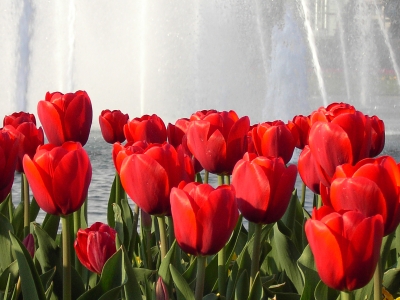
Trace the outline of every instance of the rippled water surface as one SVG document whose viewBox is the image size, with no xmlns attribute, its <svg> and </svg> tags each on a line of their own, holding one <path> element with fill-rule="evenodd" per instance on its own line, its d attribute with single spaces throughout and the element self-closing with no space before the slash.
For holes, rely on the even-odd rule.
<svg viewBox="0 0 400 300">
<path fill-rule="evenodd" d="M 88 201 L 88 221 L 89 225 L 97 221 L 107 222 L 106 213 L 110 190 L 115 176 L 115 171 L 111 156 L 112 146 L 104 141 L 101 135 L 100 131 L 93 131 L 85 148 L 89 155 L 91 160 L 93 170 L 92 181 L 89 188 Z M 390 155 L 394 157 L 397 162 L 400 162 L 400 135 L 388 135 L 386 138 L 386 145 L 382 155 Z M 20 175 L 16 174 L 15 181 L 13 188 L 13 198 L 15 203 L 18 203 L 20 195 Z M 306 196 L 307 200 L 306 207 L 309 211 L 311 207 L 312 192 L 307 190 Z M 295 186 L 300 194 L 301 188 L 301 181 L 299 176 Z M 291 163 L 296 163 L 300 152 L 296 150 Z M 210 184 L 217 185 L 215 176 L 210 175 Z M 37 220 L 40 223 L 43 219 L 45 213 L 41 212 Z M 132 201 L 130 201 L 132 209 L 134 205 Z"/>
</svg>

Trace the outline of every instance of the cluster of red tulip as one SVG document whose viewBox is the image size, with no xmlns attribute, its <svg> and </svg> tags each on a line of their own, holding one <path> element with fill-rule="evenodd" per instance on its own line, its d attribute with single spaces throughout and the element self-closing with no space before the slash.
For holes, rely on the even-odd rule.
<svg viewBox="0 0 400 300">
<path fill-rule="evenodd" d="M 129 120 L 129 116 L 119 111 L 104 110 L 99 117 L 100 128 L 105 141 L 113 145 L 112 156 L 117 175 L 125 192 L 144 213 L 157 217 L 159 223 L 165 227 L 164 218 L 169 218 L 169 225 L 180 248 L 188 254 L 196 256 L 199 262 L 197 277 L 204 277 L 205 257 L 222 252 L 239 220 L 239 213 L 250 222 L 249 226 L 254 232 L 254 247 L 250 277 L 250 287 L 255 283 L 259 268 L 263 224 L 273 224 L 283 217 L 291 200 L 298 171 L 305 185 L 316 194 L 321 195 L 322 203 L 314 205 L 312 214 L 305 224 L 305 232 L 321 280 L 331 288 L 347 292 L 365 286 L 372 278 L 379 264 L 380 252 L 383 237 L 393 233 L 400 221 L 400 170 L 394 159 L 388 156 L 373 158 L 382 152 L 385 142 L 384 124 L 378 117 L 365 115 L 346 103 L 334 103 L 307 116 L 296 116 L 286 124 L 282 121 L 266 122 L 251 126 L 248 116 L 239 118 L 234 111 L 200 111 L 166 126 L 158 115 L 147 115 Z M 85 201 L 92 174 L 90 160 L 83 147 L 88 140 L 92 119 L 91 101 L 85 91 L 73 93 L 47 93 L 46 98 L 38 103 L 38 115 L 49 143 L 45 144 L 42 128 L 37 128 L 34 115 L 22 112 L 4 118 L 4 127 L 0 132 L 0 200 L 4 201 L 11 190 L 15 170 L 25 174 L 38 205 L 47 213 L 65 217 L 79 210 Z M 116 251 L 115 239 L 117 231 L 105 224 L 95 223 L 89 228 L 76 231 L 75 249 L 77 258 L 92 272 L 101 274 L 104 264 Z M 201 171 L 219 175 L 220 186 L 215 188 L 210 185 L 206 176 L 203 181 L 199 175 Z M 201 299 L 205 278 L 196 281 L 196 299 Z M 296 147 L 302 149 L 297 166 L 289 163 Z M 161 258 L 165 257 L 168 248 L 163 240 L 163 230 L 160 226 Z M 218 279 L 218 289 L 223 295 L 226 279 L 221 275 Z"/>
</svg>

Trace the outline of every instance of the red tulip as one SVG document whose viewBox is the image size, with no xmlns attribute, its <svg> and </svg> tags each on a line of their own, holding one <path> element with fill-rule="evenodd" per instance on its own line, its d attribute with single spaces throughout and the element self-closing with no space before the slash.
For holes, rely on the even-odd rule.
<svg viewBox="0 0 400 300">
<path fill-rule="evenodd" d="M 187 137 L 186 135 L 187 129 L 190 123 L 189 119 L 183 118 L 182 119 L 178 119 L 175 123 L 175 125 L 169 123 L 167 128 L 168 142 L 174 146 L 176 148 L 181 145 L 182 145 L 183 148 L 186 154 L 192 158 L 192 162 L 194 166 L 195 172 L 195 173 L 199 173 L 200 172 L 204 169 L 199 162 L 193 155 L 190 151 L 187 145 Z"/>
<path fill-rule="evenodd" d="M 218 174 L 231 174 L 234 166 L 237 161 L 242 158 L 243 154 L 247 151 L 247 134 L 250 126 L 248 117 L 246 116 L 239 119 L 237 115 L 234 111 L 213 112 L 206 115 L 202 120 L 192 121 L 187 130 L 187 144 L 190 151 L 194 156 L 207 171 Z"/>
<path fill-rule="evenodd" d="M 49 143 L 39 147 L 35 155 L 32 160 L 28 155 L 24 155 L 23 164 L 24 170 L 34 196 L 38 204 L 45 212 L 56 215 L 67 215 L 79 209 L 85 200 L 92 175 L 92 169 L 88 155 L 79 142 L 66 142 L 61 146 L 56 146 Z"/>
<path fill-rule="evenodd" d="M 312 113 L 310 119 L 312 124 L 309 135 L 309 148 L 314 159 L 319 168 L 318 172 L 321 182 L 328 187 L 337 166 L 347 163 L 354 164 L 363 159 L 368 157 L 372 154 L 376 154 L 383 149 L 384 139 L 383 123 L 375 117 L 371 118 L 356 110 L 352 106 L 342 103 L 333 103 L 326 110 L 322 108 Z M 303 178 L 302 170 L 300 174 Z"/>
<path fill-rule="evenodd" d="M 298 159 L 298 171 L 301 178 L 304 184 L 313 192 L 320 195 L 320 184 L 321 182 L 319 172 L 322 172 L 318 164 L 316 163 L 308 145 L 305 146 Z M 330 182 L 324 181 L 324 186 L 329 185 Z"/>
<path fill-rule="evenodd" d="M 255 223 L 269 224 L 277 221 L 282 217 L 286 210 L 290 200 L 295 183 L 297 174 L 297 167 L 294 165 L 286 166 L 282 158 L 277 158 L 273 157 L 269 158 L 246 153 L 243 159 L 239 160 L 234 169 L 232 175 L 232 184 L 235 188 L 238 208 L 244 217 L 248 220 Z"/>
<path fill-rule="evenodd" d="M 154 114 L 150 116 L 146 114 L 140 118 L 135 118 L 127 123 L 124 127 L 124 133 L 127 141 L 130 142 L 142 141 L 144 140 L 149 143 L 159 143 L 161 144 L 167 141 L 167 134 L 165 125 L 162 119 Z"/>
<path fill-rule="evenodd" d="M 112 144 L 117 142 L 121 143 L 125 141 L 125 137 L 123 129 L 124 126 L 127 122 L 129 118 L 129 114 L 124 114 L 119 110 L 112 110 L 114 111 L 107 110 L 103 110 L 99 117 L 99 122 L 101 130 L 104 140 L 108 143 Z"/>
<path fill-rule="evenodd" d="M 356 211 L 338 212 L 334 212 L 328 207 L 324 206 L 318 210 L 314 209 L 312 214 L 312 218 L 306 221 L 305 230 L 310 247 L 314 255 L 317 270 L 322 281 L 328 286 L 334 289 L 350 291 L 365 286 L 372 278 L 379 259 L 383 233 L 383 223 L 381 215 L 375 215 L 370 217 L 366 217 L 361 213 Z"/>
<path fill-rule="evenodd" d="M 173 146 L 165 142 L 163 145 L 154 144 L 150 147 L 142 154 L 133 154 L 125 158 L 121 166 L 120 172 L 121 182 L 124 189 L 133 201 L 142 209 L 149 214 L 159 216 L 170 215 L 171 211 L 169 198 L 171 189 L 177 186 L 183 180 L 189 182 L 194 180 L 194 173 L 193 166 L 189 157 L 183 153 L 179 154 L 179 150 L 175 150 Z"/>
<path fill-rule="evenodd" d="M 371 124 L 371 136 L 372 134 L 371 148 L 369 153 L 369 157 L 374 157 L 380 154 L 382 151 L 384 147 L 385 143 L 385 129 L 384 122 L 381 120 L 376 116 L 372 116 L 371 118 L 370 116 Z"/>
<path fill-rule="evenodd" d="M 183 118 L 182 119 L 178 119 L 174 124 L 169 123 L 167 129 L 168 142 L 174 146 L 175 147 L 177 147 L 182 144 L 182 140 L 185 134 L 190 123 L 189 119 Z"/>
<path fill-rule="evenodd" d="M 298 138 L 298 134 L 292 122 L 287 124 L 279 120 L 272 122 L 267 122 L 259 124 L 257 127 L 253 128 L 252 133 L 253 142 L 258 155 L 267 157 L 272 156 L 277 157 L 281 157 L 284 161 L 286 165 L 289 162 L 293 155 L 294 150 Z"/>
<path fill-rule="evenodd" d="M 207 115 L 215 113 L 218 113 L 218 111 L 214 109 L 209 109 L 211 110 L 201 110 L 194 113 L 190 116 L 190 121 L 200 120 L 204 119 Z"/>
<path fill-rule="evenodd" d="M 18 155 L 18 151 L 19 143 L 18 136 L 12 132 L 1 129 L 0 132 L 0 203 L 4 201 L 11 190 L 14 180 L 14 176 Z"/>
<path fill-rule="evenodd" d="M 302 149 L 307 145 L 308 145 L 309 136 L 309 132 L 311 127 L 310 124 L 310 120 L 309 116 L 298 115 L 293 118 L 293 122 L 295 125 L 296 129 L 298 133 L 298 137 L 299 137 L 296 144 L 296 148 L 301 149 Z"/>
<path fill-rule="evenodd" d="M 84 146 L 88 139 L 92 122 L 92 105 L 88 94 L 84 91 L 76 91 L 78 92 L 63 94 L 59 92 L 49 93 L 48 91 L 44 100 L 39 101 L 37 109 L 38 109 L 38 115 L 49 143 L 59 146 L 68 141 L 80 142 Z"/>
<path fill-rule="evenodd" d="M 140 141 L 136 142 L 129 142 L 124 145 L 122 145 L 118 142 L 113 144 L 112 154 L 112 158 L 114 163 L 115 168 L 118 174 L 120 174 L 120 170 L 123 160 L 128 156 L 132 154 L 139 153 L 143 153 L 146 148 L 148 147 L 148 143 L 145 141 Z"/>
<path fill-rule="evenodd" d="M 3 126 L 10 125 L 14 127 L 15 129 L 19 125 L 25 122 L 31 122 L 35 124 L 36 126 L 36 119 L 34 115 L 26 112 L 21 112 L 23 111 L 19 112 L 15 112 L 11 115 L 8 115 L 4 117 L 3 122 Z"/>
<path fill-rule="evenodd" d="M 189 184 L 181 183 L 178 188 L 173 188 L 171 192 L 171 206 L 175 235 L 177 242 L 184 252 L 194 255 L 211 255 L 216 253 L 223 248 L 229 239 L 237 222 L 239 216 L 235 200 L 235 194 L 234 190 L 231 186 L 223 185 L 215 189 L 208 184 L 190 183 Z"/>
<path fill-rule="evenodd" d="M 323 189 L 321 192 L 322 200 L 324 204 L 332 207 L 335 211 L 344 210 L 357 210 L 369 217 L 378 214 L 382 215 L 384 224 L 384 235 L 388 235 L 395 230 L 400 222 L 400 172 L 399 167 L 391 156 L 384 156 L 374 159 L 363 159 L 354 166 L 347 164 L 338 166 L 335 173 L 329 189 Z"/>
<path fill-rule="evenodd" d="M 115 239 L 116 235 L 116 231 L 107 225 L 100 222 L 95 222 L 90 228 L 84 229 L 79 229 L 77 233 L 77 237 L 74 243 L 75 252 L 80 262 L 88 269 L 92 272 L 99 274 L 101 274 L 103 267 L 106 262 L 116 251 Z"/>
<path fill-rule="evenodd" d="M 23 122 L 18 124 L 17 120 L 21 121 L 25 118 L 21 117 L 9 123 L 13 125 L 7 125 L 2 129 L 10 131 L 14 131 L 14 134 L 18 137 L 19 141 L 18 158 L 16 168 L 17 172 L 23 172 L 22 160 L 25 154 L 29 155 L 32 159 L 34 155 L 38 146 L 44 145 L 44 136 L 42 128 L 37 128 L 34 122 L 30 121 Z"/>
</svg>

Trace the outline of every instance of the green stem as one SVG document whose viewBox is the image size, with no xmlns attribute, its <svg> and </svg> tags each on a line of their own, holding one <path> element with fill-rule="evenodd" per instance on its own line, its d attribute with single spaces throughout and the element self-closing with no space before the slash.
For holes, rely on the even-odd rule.
<svg viewBox="0 0 400 300">
<path fill-rule="evenodd" d="M 30 206 L 29 193 L 29 184 L 27 180 L 26 176 L 22 171 L 21 176 L 21 195 L 24 207 L 24 237 L 25 237 L 29 234 L 30 230 L 29 226 L 30 222 L 29 217 L 30 217 L 29 210 Z"/>
<path fill-rule="evenodd" d="M 374 283 L 374 300 L 381 300 L 382 298 L 382 264 L 380 260 L 378 260 L 378 263 L 373 277 Z"/>
<path fill-rule="evenodd" d="M 161 259 L 162 260 L 166 256 L 167 252 L 167 242 L 165 218 L 163 217 L 157 217 L 159 226 L 160 240 Z"/>
<path fill-rule="evenodd" d="M 121 188 L 122 188 L 119 174 L 116 172 L 115 176 L 116 184 L 115 199 L 115 203 L 119 205 L 121 208 Z"/>
<path fill-rule="evenodd" d="M 225 174 L 224 179 L 225 184 L 230 185 L 230 175 L 226 175 Z"/>
<path fill-rule="evenodd" d="M 62 240 L 63 262 L 63 300 L 71 300 L 71 255 L 70 246 L 71 242 L 70 237 L 70 220 L 69 216 L 62 216 Z"/>
<path fill-rule="evenodd" d="M 129 248 L 128 255 L 129 253 L 129 258 L 133 258 L 134 250 L 136 244 L 136 240 L 138 235 L 137 226 L 138 228 L 139 210 L 139 206 L 137 205 L 135 205 L 133 215 L 132 226 L 133 228 L 132 237 Z"/>
<path fill-rule="evenodd" d="M 14 222 L 13 221 L 13 210 L 12 195 L 12 190 L 9 194 L 8 204 L 9 216 L 10 223 Z"/>
<path fill-rule="evenodd" d="M 318 206 L 317 207 L 318 209 L 322 207 L 322 200 L 321 195 L 318 195 L 318 199 L 317 197 L 318 201 Z"/>
<path fill-rule="evenodd" d="M 353 296 L 351 292 L 343 291 L 341 291 L 340 294 L 340 299 L 343 300 L 352 300 L 353 298 Z"/>
<path fill-rule="evenodd" d="M 208 183 L 209 179 L 209 172 L 205 170 L 204 178 L 204 182 L 205 184 Z"/>
<path fill-rule="evenodd" d="M 306 188 L 306 186 L 304 182 L 303 181 L 302 186 L 301 201 L 301 205 L 304 209 L 305 202 Z"/>
<path fill-rule="evenodd" d="M 206 261 L 206 257 L 204 256 L 198 256 L 197 259 L 197 272 L 196 281 L 195 296 L 195 300 L 200 300 L 203 298 L 204 282 L 205 277 Z"/>
<path fill-rule="evenodd" d="M 174 230 L 174 226 L 172 216 L 169 216 L 167 217 L 168 221 L 168 234 L 169 248 L 171 247 L 175 239 Z"/>
<path fill-rule="evenodd" d="M 220 294 L 220 295 L 225 296 L 226 288 L 226 272 L 225 268 L 226 254 L 225 247 L 223 247 L 218 253 L 218 290 Z"/>
<path fill-rule="evenodd" d="M 72 238 L 76 237 L 78 231 L 81 227 L 81 214 L 82 206 L 81 208 L 73 213 L 73 233 Z M 77 252 L 73 251 L 75 268 L 80 275 L 82 274 L 82 266 L 79 260 L 76 255 L 76 253 Z"/>
<path fill-rule="evenodd" d="M 250 290 L 254 282 L 256 276 L 259 271 L 260 252 L 261 242 L 261 236 L 262 224 L 255 224 L 255 229 L 253 245 L 252 261 L 251 265 L 250 284 Z"/>
<path fill-rule="evenodd" d="M 218 184 L 219 186 L 224 184 L 224 176 L 222 175 L 218 175 Z"/>
</svg>

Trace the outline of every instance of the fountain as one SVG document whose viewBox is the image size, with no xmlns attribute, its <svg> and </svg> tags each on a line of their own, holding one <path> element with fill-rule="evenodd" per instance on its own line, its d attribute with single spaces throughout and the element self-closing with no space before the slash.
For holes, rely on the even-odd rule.
<svg viewBox="0 0 400 300">
<path fill-rule="evenodd" d="M 400 33 L 398 29 L 400 14 L 395 0 L 381 1 L 348 0 L 222 1 L 122 1 L 117 3 L 105 0 L 57 2 L 3 0 L 1 4 L 0 37 L 2 43 L 0 57 L 0 99 L 3 115 L 22 110 L 36 113 L 36 103 L 49 91 L 67 92 L 83 89 L 89 93 L 93 102 L 95 120 L 93 126 L 99 128 L 96 119 L 102 109 L 119 109 L 133 117 L 156 112 L 167 122 L 189 115 L 196 110 L 212 108 L 223 110 L 234 109 L 240 116 L 249 115 L 252 123 L 276 119 L 290 120 L 294 114 L 307 114 L 318 107 L 333 101 L 347 101 L 369 115 L 375 114 L 384 119 L 389 133 L 399 131 L 400 127 L 396 124 L 400 109 Z"/>
</svg>

